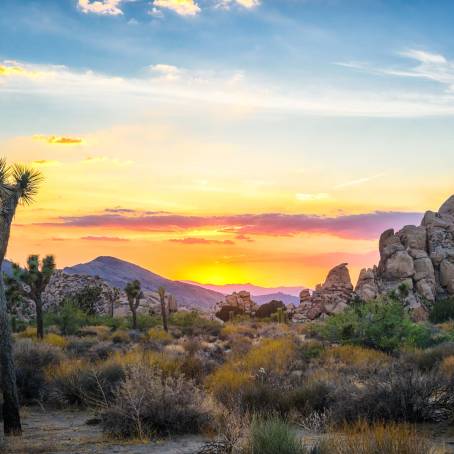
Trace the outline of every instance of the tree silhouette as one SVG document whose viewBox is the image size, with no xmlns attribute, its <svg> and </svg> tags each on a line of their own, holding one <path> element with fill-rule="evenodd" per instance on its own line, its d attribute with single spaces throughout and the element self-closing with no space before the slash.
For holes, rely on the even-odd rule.
<svg viewBox="0 0 454 454">
<path fill-rule="evenodd" d="M 127 297 L 130 309 L 132 313 L 132 317 L 133 321 L 132 325 L 133 329 L 137 329 L 137 310 L 139 306 L 140 302 L 144 295 L 141 289 L 141 284 L 139 280 L 135 280 L 130 282 L 126 285 L 125 290 Z"/>
</svg>

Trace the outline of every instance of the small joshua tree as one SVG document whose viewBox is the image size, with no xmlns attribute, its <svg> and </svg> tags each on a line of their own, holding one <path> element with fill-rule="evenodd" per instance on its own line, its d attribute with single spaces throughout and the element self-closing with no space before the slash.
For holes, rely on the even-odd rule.
<svg viewBox="0 0 454 454">
<path fill-rule="evenodd" d="M 133 321 L 132 325 L 133 329 L 137 330 L 137 310 L 139 306 L 141 300 L 144 296 L 143 291 L 142 293 L 140 281 L 136 280 L 130 282 L 126 285 L 125 290 L 127 297 L 130 309 L 132 313 L 132 321 Z"/>
<path fill-rule="evenodd" d="M 168 330 L 167 311 L 165 298 L 166 294 L 166 292 L 165 288 L 161 286 L 161 287 L 158 288 L 158 293 L 160 298 L 161 310 L 162 321 L 164 330 L 167 332 Z"/>
<path fill-rule="evenodd" d="M 30 255 L 27 260 L 27 265 L 23 270 L 18 264 L 13 264 L 13 276 L 8 278 L 6 282 L 9 288 L 9 292 L 13 291 L 24 299 L 33 301 L 35 305 L 36 313 L 37 338 L 42 339 L 44 335 L 43 316 L 43 304 L 42 295 L 46 288 L 55 269 L 55 261 L 52 255 L 47 256 L 40 262 L 38 255 Z"/>
<path fill-rule="evenodd" d="M 110 308 L 110 315 L 113 319 L 114 316 L 115 306 L 118 305 L 119 300 L 120 296 L 120 290 L 117 288 L 113 288 L 108 297 L 109 298 Z"/>
<path fill-rule="evenodd" d="M 0 267 L 4 260 L 10 236 L 11 225 L 19 203 L 28 204 L 32 202 L 42 178 L 41 174 L 37 171 L 17 164 L 9 167 L 4 159 L 0 159 Z M 5 435 L 18 435 L 22 434 L 17 391 L 15 368 L 12 354 L 10 322 L 7 311 L 7 302 L 4 289 L 3 279 L 0 279 L 0 350 L 1 378 L 3 397 L 3 422 Z"/>
</svg>

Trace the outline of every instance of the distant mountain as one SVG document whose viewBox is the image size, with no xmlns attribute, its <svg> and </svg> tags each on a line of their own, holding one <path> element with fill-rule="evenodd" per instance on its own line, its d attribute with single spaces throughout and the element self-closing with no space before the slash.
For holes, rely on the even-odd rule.
<svg viewBox="0 0 454 454">
<path fill-rule="evenodd" d="M 228 284 L 224 285 L 206 284 L 202 284 L 192 281 L 184 281 L 184 282 L 218 292 L 227 295 L 244 290 L 249 292 L 256 297 L 261 296 L 266 296 L 272 294 L 279 293 L 295 297 L 299 296 L 300 291 L 305 287 L 301 286 L 290 286 L 268 287 L 263 287 L 248 283 L 244 284 Z"/>
<path fill-rule="evenodd" d="M 293 295 L 289 295 L 281 292 L 274 293 L 265 295 L 253 295 L 252 297 L 253 301 L 260 305 L 267 303 L 273 300 L 282 301 L 285 305 L 290 304 L 299 305 L 300 301 L 299 297 Z"/>
<path fill-rule="evenodd" d="M 161 286 L 165 287 L 167 291 L 175 296 L 179 304 L 189 307 L 193 307 L 203 309 L 209 309 L 217 302 L 223 300 L 224 294 L 195 285 L 184 282 L 170 280 L 147 270 L 132 263 L 108 256 L 101 256 L 87 263 L 64 268 L 63 271 L 68 274 L 76 274 L 98 276 L 113 286 L 123 289 L 130 280 L 138 279 L 141 283 L 144 290 L 155 291 Z"/>
</svg>

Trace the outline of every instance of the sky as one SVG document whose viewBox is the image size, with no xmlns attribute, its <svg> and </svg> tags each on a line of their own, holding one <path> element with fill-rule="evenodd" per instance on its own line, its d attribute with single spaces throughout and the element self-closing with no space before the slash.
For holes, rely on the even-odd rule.
<svg viewBox="0 0 454 454">
<path fill-rule="evenodd" d="M 169 278 L 215 284 L 252 283 L 268 287 L 281 285 L 313 287 L 323 281 L 330 267 L 347 261 L 354 282 L 361 268 L 377 263 L 378 236 L 384 229 L 419 223 L 425 210 L 436 210 L 454 191 L 454 56 L 453 37 L 454 2 L 444 0 L 2 0 L 0 10 L 0 156 L 38 168 L 46 178 L 33 205 L 18 208 L 7 257 L 23 264 L 28 254 L 54 254 L 60 267 L 90 260 L 100 255 L 110 255 L 134 262 Z"/>
</svg>

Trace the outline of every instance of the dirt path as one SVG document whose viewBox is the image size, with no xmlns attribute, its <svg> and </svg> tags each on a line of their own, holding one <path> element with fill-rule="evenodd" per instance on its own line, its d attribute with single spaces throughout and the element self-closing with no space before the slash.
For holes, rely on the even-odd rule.
<svg viewBox="0 0 454 454">
<path fill-rule="evenodd" d="M 49 411 L 36 408 L 27 408 L 22 410 L 24 435 L 19 438 L 0 439 L 0 452 L 6 454 L 126 454 L 192 454 L 198 450 L 206 440 L 201 436 L 193 435 L 177 437 L 172 439 L 146 443 L 131 442 L 125 443 L 108 440 L 103 436 L 100 426 L 86 424 L 87 420 L 92 417 L 91 413 L 78 411 Z"/>
</svg>

